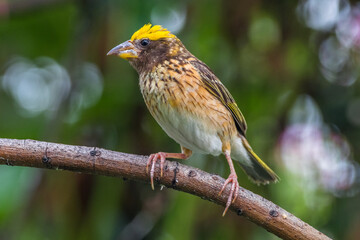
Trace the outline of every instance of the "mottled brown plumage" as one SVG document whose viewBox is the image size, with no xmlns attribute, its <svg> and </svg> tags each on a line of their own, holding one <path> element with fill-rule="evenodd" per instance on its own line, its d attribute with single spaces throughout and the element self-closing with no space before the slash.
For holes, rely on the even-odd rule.
<svg viewBox="0 0 360 240">
<path fill-rule="evenodd" d="M 153 183 L 155 163 L 160 159 L 160 168 L 162 177 L 165 158 L 171 158 L 186 159 L 191 156 L 193 151 L 215 155 L 224 154 L 230 167 L 230 174 L 219 194 L 223 192 L 226 187 L 230 182 L 231 186 L 224 214 L 237 196 L 239 187 L 235 170 L 231 158 L 236 159 L 251 179 L 257 183 L 267 183 L 279 180 L 276 174 L 254 153 L 245 137 L 247 126 L 244 118 L 236 103 L 230 93 L 205 63 L 196 58 L 187 50 L 179 39 L 161 26 L 146 25 L 133 35 L 130 40 L 112 49 L 108 54 L 117 55 L 129 61 L 139 74 L 140 78 L 139 85 L 146 104 L 151 114 L 169 136 L 181 145 L 182 153 L 167 153 L 161 152 L 150 155 L 147 167 L 151 166 L 150 175 L 152 187 Z"/>
</svg>

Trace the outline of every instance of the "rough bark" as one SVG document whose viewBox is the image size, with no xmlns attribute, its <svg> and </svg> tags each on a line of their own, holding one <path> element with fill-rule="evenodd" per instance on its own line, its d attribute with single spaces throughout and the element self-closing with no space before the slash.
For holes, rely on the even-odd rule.
<svg viewBox="0 0 360 240">
<path fill-rule="evenodd" d="M 146 172 L 146 168 L 147 156 L 143 156 L 112 151 L 104 149 L 91 147 L 67 145 L 29 140 L 0 139 L 0 164 L 11 166 L 22 166 L 60 170 L 67 170 L 77 172 L 127 178 L 137 181 L 150 182 L 149 176 Z M 240 188 L 239 195 L 230 208 L 231 210 L 253 222 L 270 232 L 284 239 L 331 239 L 314 228 L 270 201 L 241 187 Z M 156 182 L 170 188 L 196 195 L 220 205 L 225 206 L 227 198 L 224 194 L 220 196 L 218 194 L 225 180 L 219 176 L 205 172 L 199 169 L 184 165 L 174 161 L 165 161 L 164 176 L 160 179 L 156 179 Z M 159 177 L 159 171 L 154 175 Z M 225 192 L 230 191 L 227 188 Z"/>
</svg>

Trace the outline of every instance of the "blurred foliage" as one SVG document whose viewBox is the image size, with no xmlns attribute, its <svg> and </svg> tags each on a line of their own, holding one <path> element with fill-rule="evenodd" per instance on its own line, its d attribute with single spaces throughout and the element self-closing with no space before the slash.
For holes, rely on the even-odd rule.
<svg viewBox="0 0 360 240">
<path fill-rule="evenodd" d="M 7 138 L 33 139 L 92 146 L 139 154 L 147 154 L 159 151 L 179 151 L 179 146 L 166 135 L 148 113 L 139 90 L 137 74 L 126 61 L 106 56 L 107 51 L 119 43 L 129 39 L 133 32 L 148 22 L 164 25 L 177 35 L 194 55 L 209 65 L 232 93 L 248 122 L 248 138 L 255 150 L 281 177 L 280 183 L 267 186 L 256 186 L 237 168 L 241 185 L 269 199 L 335 239 L 357 239 L 360 234 L 359 183 L 360 129 L 360 83 L 359 79 L 360 23 L 360 5 L 356 1 L 336 0 L 267 1 L 261 0 L 249 1 L 177 1 L 155 0 L 144 1 L 86 0 L 79 1 L 61 0 L 1 0 L 0 8 L 0 137 Z M 239 239 L 278 239 L 263 229 L 232 213 L 222 218 L 223 208 L 191 195 L 167 189 L 151 191 L 150 185 L 113 178 L 15 167 L 0 166 L 0 239 Z M 229 171 L 223 157 L 195 155 L 185 163 L 226 177 Z"/>
</svg>

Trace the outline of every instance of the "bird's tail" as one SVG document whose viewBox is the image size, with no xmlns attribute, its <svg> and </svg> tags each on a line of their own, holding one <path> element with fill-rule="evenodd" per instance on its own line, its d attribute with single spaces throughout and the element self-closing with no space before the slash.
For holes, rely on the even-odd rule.
<svg viewBox="0 0 360 240">
<path fill-rule="evenodd" d="M 274 171 L 263 162 L 256 154 L 252 149 L 245 137 L 242 137 L 241 139 L 243 147 L 245 148 L 247 157 L 245 155 L 247 161 L 239 161 L 240 164 L 242 168 L 252 181 L 253 181 L 258 184 L 267 184 L 272 182 L 276 182 L 280 179 L 279 178 Z"/>
</svg>

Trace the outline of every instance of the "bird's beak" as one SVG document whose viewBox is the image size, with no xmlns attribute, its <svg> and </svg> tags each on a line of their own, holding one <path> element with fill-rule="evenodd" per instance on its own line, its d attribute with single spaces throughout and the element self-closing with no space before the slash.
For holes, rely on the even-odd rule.
<svg viewBox="0 0 360 240">
<path fill-rule="evenodd" d="M 122 58 L 127 60 L 130 58 L 137 58 L 138 56 L 138 54 L 132 41 L 128 40 L 129 41 L 124 42 L 110 50 L 107 54 L 108 55 L 116 55 Z"/>
</svg>

